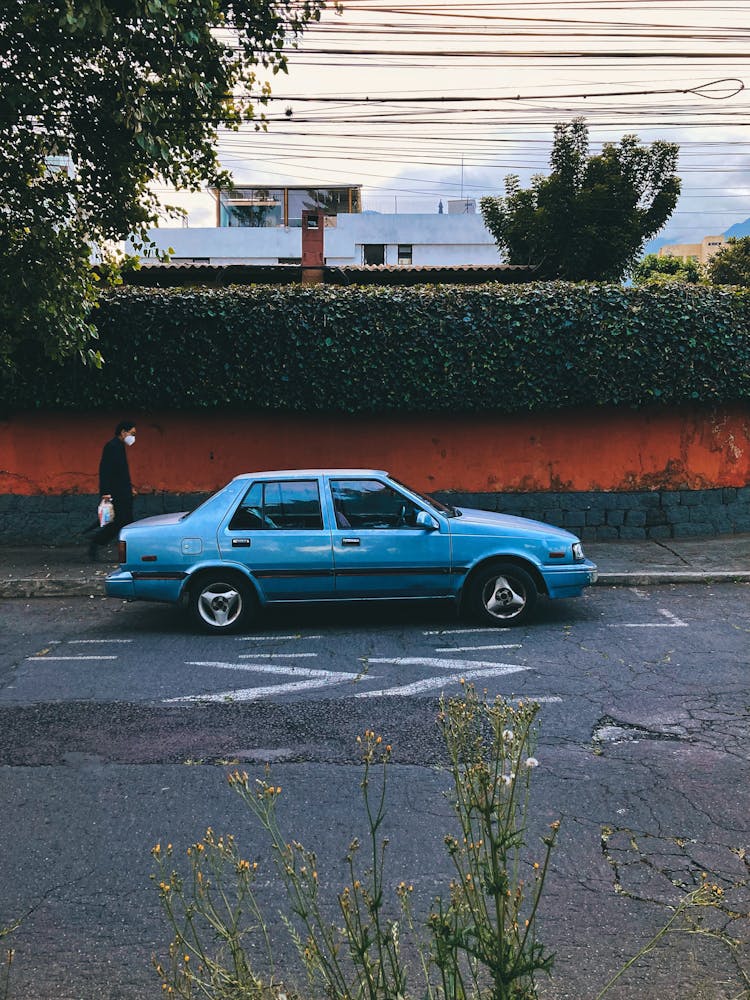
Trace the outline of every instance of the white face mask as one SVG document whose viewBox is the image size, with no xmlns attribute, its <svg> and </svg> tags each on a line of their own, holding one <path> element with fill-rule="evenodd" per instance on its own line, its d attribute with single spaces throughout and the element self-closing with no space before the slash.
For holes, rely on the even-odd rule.
<svg viewBox="0 0 750 1000">
<path fill-rule="evenodd" d="M 135 436 L 131 434 L 124 436 L 124 443 L 128 446 L 132 446 L 135 442 Z"/>
</svg>

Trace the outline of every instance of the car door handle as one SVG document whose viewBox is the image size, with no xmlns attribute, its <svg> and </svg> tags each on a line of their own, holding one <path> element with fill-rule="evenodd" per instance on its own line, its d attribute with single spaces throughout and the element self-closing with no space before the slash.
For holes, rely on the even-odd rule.
<svg viewBox="0 0 750 1000">
<path fill-rule="evenodd" d="M 231 542 L 232 547 L 251 547 L 251 540 L 248 538 L 233 538 Z"/>
<path fill-rule="evenodd" d="M 360 539 L 353 537 L 344 537 L 340 540 L 342 545 L 356 546 L 360 545 Z"/>
</svg>

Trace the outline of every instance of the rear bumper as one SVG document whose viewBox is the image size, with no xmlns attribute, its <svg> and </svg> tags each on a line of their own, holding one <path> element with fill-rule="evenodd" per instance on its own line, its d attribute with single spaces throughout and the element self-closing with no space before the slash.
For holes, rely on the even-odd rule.
<svg viewBox="0 0 750 1000">
<path fill-rule="evenodd" d="M 129 571 L 117 570 L 109 574 L 105 581 L 105 592 L 107 596 L 125 599 L 134 599 L 135 595 L 132 575 Z"/>
<path fill-rule="evenodd" d="M 160 601 L 174 603 L 179 601 L 186 574 L 182 572 L 164 573 L 133 572 L 126 570 L 115 570 L 105 579 L 105 592 L 107 596 L 132 600 Z"/>
<path fill-rule="evenodd" d="M 595 583 L 598 577 L 598 570 L 596 565 L 588 559 L 580 563 L 556 567 L 545 567 L 544 576 L 550 598 L 564 598 L 580 596 L 584 588 Z"/>
</svg>

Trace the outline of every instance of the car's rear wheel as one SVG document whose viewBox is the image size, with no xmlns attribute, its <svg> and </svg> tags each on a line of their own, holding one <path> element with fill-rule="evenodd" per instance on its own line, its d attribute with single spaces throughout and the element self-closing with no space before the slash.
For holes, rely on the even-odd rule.
<svg viewBox="0 0 750 1000">
<path fill-rule="evenodd" d="M 256 604 L 250 585 L 238 576 L 218 573 L 210 576 L 206 575 L 197 580 L 190 591 L 189 607 L 193 620 L 205 632 L 230 634 L 248 626 L 255 612 Z"/>
<path fill-rule="evenodd" d="M 521 567 L 511 563 L 497 563 L 479 571 L 471 583 L 468 598 L 468 610 L 473 616 L 486 623 L 500 627 L 521 624 L 530 619 L 537 602 L 538 593 L 534 581 L 528 572 Z"/>
</svg>

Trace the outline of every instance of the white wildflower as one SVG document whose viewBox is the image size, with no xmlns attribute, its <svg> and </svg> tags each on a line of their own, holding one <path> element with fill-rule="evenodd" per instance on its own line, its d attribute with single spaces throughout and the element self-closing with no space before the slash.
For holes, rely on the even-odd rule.
<svg viewBox="0 0 750 1000">
<path fill-rule="evenodd" d="M 534 757 L 528 757 L 525 761 L 525 767 L 530 768 L 535 768 L 539 765 L 539 761 Z"/>
</svg>

